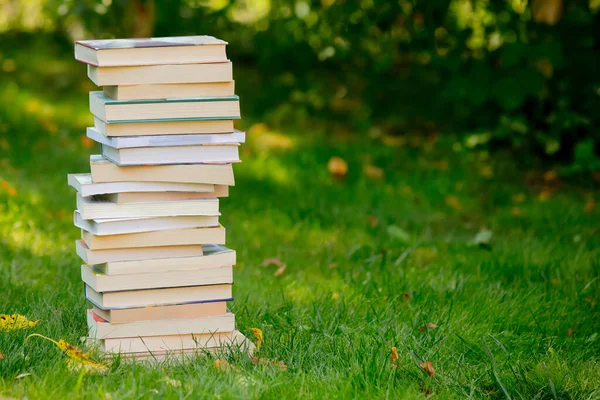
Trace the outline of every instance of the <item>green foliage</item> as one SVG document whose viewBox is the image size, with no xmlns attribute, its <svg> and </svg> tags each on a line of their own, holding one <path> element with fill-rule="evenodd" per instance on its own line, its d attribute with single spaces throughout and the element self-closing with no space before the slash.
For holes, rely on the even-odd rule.
<svg viewBox="0 0 600 400">
<path fill-rule="evenodd" d="M 600 16 L 596 2 L 551 0 L 492 2 L 485 0 L 419 1 L 404 0 L 393 2 L 381 0 L 345 1 L 321 0 L 270 0 L 233 2 L 229 0 L 50 0 L 46 2 L 31 2 L 43 8 L 38 28 L 57 32 L 71 38 L 124 36 L 150 34 L 160 36 L 210 33 L 230 41 L 230 57 L 238 63 L 252 64 L 256 70 L 254 87 L 259 93 L 251 104 L 244 104 L 247 111 L 281 120 L 320 118 L 348 123 L 356 130 L 363 131 L 375 127 L 389 133 L 445 131 L 464 132 L 488 132 L 486 140 L 475 145 L 509 144 L 521 152 L 533 151 L 565 161 L 572 166 L 565 171 L 577 172 L 597 169 L 599 164 L 600 126 L 600 76 L 595 69 L 600 62 L 598 50 Z"/>
</svg>

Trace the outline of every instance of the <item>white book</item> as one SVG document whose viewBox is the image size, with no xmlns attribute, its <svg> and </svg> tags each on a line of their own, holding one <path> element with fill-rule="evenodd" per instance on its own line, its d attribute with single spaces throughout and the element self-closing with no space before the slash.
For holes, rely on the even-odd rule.
<svg viewBox="0 0 600 400">
<path fill-rule="evenodd" d="M 94 127 L 102 134 L 109 137 L 134 136 L 138 136 L 180 134 L 202 134 L 225 133 L 230 133 L 234 131 L 233 120 L 229 119 L 225 120 L 219 119 L 184 120 L 176 121 L 138 121 L 119 123 L 108 123 L 94 116 Z"/>
<path fill-rule="evenodd" d="M 233 283 L 233 270 L 232 266 L 226 266 L 217 268 L 177 271 L 171 271 L 160 273 L 153 273 L 114 275 L 106 275 L 96 270 L 92 267 L 85 264 L 81 266 L 81 275 L 83 282 L 96 291 L 104 293 L 108 292 L 134 290 L 193 286 L 208 285 L 229 284 Z"/>
<path fill-rule="evenodd" d="M 149 84 L 180 83 L 217 82 L 225 82 L 233 80 L 233 71 L 231 62 L 221 62 L 217 63 L 197 64 L 146 65 L 142 66 L 108 67 L 98 67 L 91 65 L 87 66 L 88 76 L 97 86 L 118 85 Z"/>
<path fill-rule="evenodd" d="M 209 36 L 190 36 L 147 38 L 119 39 L 89 40 L 80 40 L 75 42 L 75 57 L 78 61 L 102 67 L 109 66 L 143 65 L 197 63 L 227 61 L 225 48 L 228 42 Z"/>
<path fill-rule="evenodd" d="M 100 350 L 109 353 L 128 353 L 159 352 L 198 349 L 200 350 L 221 347 L 226 349 L 230 346 L 233 348 L 243 345 L 246 339 L 238 330 L 234 332 L 224 332 L 200 334 L 196 333 L 180 335 L 147 336 L 141 337 L 119 338 L 108 338 L 100 341 Z"/>
<path fill-rule="evenodd" d="M 104 86 L 103 90 L 106 95 L 111 98 L 121 100 L 159 99 L 176 98 L 218 97 L 230 96 L 234 95 L 234 81 L 228 82 L 198 83 L 174 84 L 150 84 L 134 85 Z"/>
<path fill-rule="evenodd" d="M 213 198 L 228 197 L 229 193 L 229 187 L 224 185 L 215 185 L 213 192 L 180 192 L 176 191 L 164 192 L 124 192 L 103 194 L 99 196 L 105 200 L 119 204 L 126 203 L 139 203 L 165 201 L 184 200 L 200 199 Z"/>
<path fill-rule="evenodd" d="M 139 274 L 152 273 L 164 273 L 172 271 L 185 271 L 209 268 L 217 268 L 234 265 L 236 264 L 236 252 L 226 247 L 219 245 L 203 245 L 203 255 L 192 257 L 164 258 L 159 258 L 140 260 L 106 262 L 106 263 L 94 265 L 95 269 L 108 275 Z"/>
<path fill-rule="evenodd" d="M 240 119 L 239 97 L 235 95 L 227 97 L 189 98 L 146 100 L 115 100 L 108 97 L 101 91 L 91 91 L 89 95 L 90 110 L 93 115 L 104 121 L 111 123 L 127 122 L 143 120 L 166 120 L 171 121 L 207 118 L 232 119 Z"/>
<path fill-rule="evenodd" d="M 194 286 L 171 288 L 150 289 L 130 291 L 124 291 L 101 293 L 95 291 L 87 285 L 85 285 L 85 293 L 86 299 L 99 308 L 104 309 L 115 309 L 132 308 L 181 304 L 189 304 L 207 302 L 219 302 L 232 300 L 232 284 L 222 284 L 220 285 Z"/>
<path fill-rule="evenodd" d="M 94 182 L 118 182 L 122 181 L 149 182 L 167 182 L 200 183 L 215 184 L 232 186 L 235 184 L 232 164 L 182 164 L 147 166 L 133 166 L 121 167 L 113 163 L 99 155 L 90 155 L 90 162 L 91 174 Z"/>
<path fill-rule="evenodd" d="M 226 233 L 224 227 L 221 225 L 216 227 L 212 227 L 172 230 L 163 230 L 147 232 L 98 236 L 84 230 L 81 231 L 81 236 L 90 250 L 102 250 L 124 248 L 155 247 L 164 246 L 174 246 L 204 244 L 224 244 Z"/>
<path fill-rule="evenodd" d="M 214 216 L 219 215 L 219 199 L 200 199 L 177 201 L 151 202 L 145 203 L 128 203 L 120 204 L 99 200 L 95 197 L 83 197 L 77 194 L 77 209 L 83 219 L 121 218 L 142 217 L 194 216 Z"/>
<path fill-rule="evenodd" d="M 86 197 L 110 193 L 133 192 L 214 192 L 214 184 L 200 183 L 164 182 L 128 182 L 124 181 L 118 182 L 108 182 L 94 183 L 92 179 L 92 174 L 68 174 L 68 184 L 77 190 L 81 196 Z"/>
<path fill-rule="evenodd" d="M 232 133 L 202 134 L 170 135 L 137 136 L 125 137 L 107 137 L 102 135 L 96 128 L 88 127 L 86 131 L 86 135 L 93 140 L 102 144 L 118 149 L 128 148 L 149 147 L 189 146 L 211 144 L 236 144 L 245 142 L 245 132 L 236 130 Z"/>
<path fill-rule="evenodd" d="M 203 250 L 202 245 L 168 246 L 118 249 L 96 250 L 89 249 L 83 240 L 76 240 L 76 253 L 84 262 L 91 265 L 96 264 L 102 264 L 114 262 L 121 262 L 141 260 L 160 259 L 172 258 L 176 260 L 179 258 L 203 256 Z"/>
<path fill-rule="evenodd" d="M 106 145 L 102 145 L 102 155 L 119 166 L 154 165 L 195 163 L 226 163 L 239 162 L 239 145 L 235 144 L 228 145 L 210 145 L 188 146 L 162 147 L 149 147 L 117 149 Z"/>
<path fill-rule="evenodd" d="M 90 337 L 97 339 L 152 336 L 193 334 L 191 333 L 203 334 L 207 334 L 219 332 L 231 332 L 235 330 L 235 318 L 233 313 L 228 313 L 224 315 L 189 319 L 173 319 L 154 321 L 141 321 L 118 324 L 112 324 L 95 315 L 92 310 L 88 310 L 88 316 L 87 320 L 90 333 Z"/>
<path fill-rule="evenodd" d="M 219 216 L 188 216 L 143 218 L 145 217 L 131 218 L 110 218 L 104 219 L 86 220 L 82 218 L 80 213 L 76 210 L 74 213 L 74 225 L 95 235 L 101 236 L 108 235 L 115 235 L 132 233 L 182 229 L 209 227 L 214 227 L 219 225 Z"/>
</svg>

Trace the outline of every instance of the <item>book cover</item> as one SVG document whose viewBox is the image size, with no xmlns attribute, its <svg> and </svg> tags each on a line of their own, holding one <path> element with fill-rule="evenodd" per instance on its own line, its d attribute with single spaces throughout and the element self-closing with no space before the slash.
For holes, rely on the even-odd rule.
<svg viewBox="0 0 600 400">
<path fill-rule="evenodd" d="M 153 47 L 193 46 L 212 45 L 225 45 L 229 43 L 211 36 L 200 35 L 200 36 L 167 37 L 153 38 L 141 38 L 119 39 L 93 40 L 82 40 L 76 41 L 76 43 L 90 48 L 95 50 L 118 49 L 144 48 Z"/>
</svg>

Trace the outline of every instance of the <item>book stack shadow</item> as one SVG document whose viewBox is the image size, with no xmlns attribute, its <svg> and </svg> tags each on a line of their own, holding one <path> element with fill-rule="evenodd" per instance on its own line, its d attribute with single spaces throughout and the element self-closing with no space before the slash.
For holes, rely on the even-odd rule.
<svg viewBox="0 0 600 400">
<path fill-rule="evenodd" d="M 228 311 L 226 302 L 232 300 L 233 268 L 236 262 L 236 252 L 226 247 L 226 231 L 219 221 L 219 202 L 234 184 L 233 164 L 239 161 L 239 145 L 245 141 L 245 133 L 234 129 L 233 120 L 240 118 L 239 98 L 234 94 L 232 66 L 226 55 L 226 42 L 208 36 L 80 41 L 75 44 L 75 59 L 87 64 L 89 78 L 103 89 L 89 94 L 90 110 L 94 117 L 94 126 L 87 128 L 86 136 L 101 144 L 101 155 L 90 155 L 90 173 L 68 175 L 68 183 L 77 190 L 77 208 L 74 214 L 74 223 L 81 231 L 81 239 L 76 241 L 76 251 L 83 261 L 81 268 L 85 296 L 91 307 L 87 312 L 89 338 L 108 356 L 115 353 L 140 359 L 154 359 L 229 348 L 251 351 L 252 345 L 236 328 L 234 315 Z"/>
</svg>

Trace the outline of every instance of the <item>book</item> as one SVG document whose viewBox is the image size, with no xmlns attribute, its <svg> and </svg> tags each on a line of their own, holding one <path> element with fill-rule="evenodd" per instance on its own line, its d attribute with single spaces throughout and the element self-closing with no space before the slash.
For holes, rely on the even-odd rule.
<svg viewBox="0 0 600 400">
<path fill-rule="evenodd" d="M 198 216 L 202 215 L 213 216 L 219 215 L 219 199 L 200 199 L 176 201 L 171 201 L 140 203 L 131 203 L 119 204 L 101 200 L 96 197 L 83 197 L 77 194 L 77 209 L 83 219 L 121 218 L 134 217 L 155 217 L 178 216 Z"/>
<path fill-rule="evenodd" d="M 241 345 L 245 339 L 241 334 L 234 332 L 216 332 L 216 333 L 173 335 L 122 338 L 109 338 L 100 340 L 100 349 L 105 352 L 110 353 L 123 353 L 132 354 L 150 352 L 180 352 L 184 350 L 214 348 L 221 347 L 225 349 L 231 346 Z"/>
<path fill-rule="evenodd" d="M 231 62 L 218 62 L 220 63 L 196 64 L 145 65 L 143 66 L 128 66 L 98 67 L 88 64 L 87 68 L 88 76 L 96 85 L 102 86 L 148 84 L 204 83 L 233 81 L 232 65 Z"/>
<path fill-rule="evenodd" d="M 149 100 L 115 100 L 108 97 L 101 91 L 91 91 L 89 95 L 90 110 L 95 117 L 110 123 L 121 123 L 130 121 L 149 120 L 164 120 L 175 121 L 179 120 L 207 118 L 232 119 L 240 119 L 239 97 L 235 95 L 226 97 L 184 98 Z"/>
<path fill-rule="evenodd" d="M 115 193 L 138 192 L 156 192 L 160 193 L 167 192 L 182 192 L 186 193 L 193 192 L 199 192 L 214 193 L 214 184 L 198 183 L 172 182 L 128 182 L 124 181 L 116 182 L 104 182 L 98 183 L 94 182 L 92 174 L 68 174 L 68 185 L 75 188 L 80 195 L 84 197 Z"/>
<path fill-rule="evenodd" d="M 112 309 L 138 308 L 140 307 L 203 303 L 208 302 L 220 302 L 232 300 L 232 284 L 222 284 L 220 285 L 192 286 L 185 287 L 150 289 L 130 291 L 122 291 L 102 293 L 97 292 L 87 285 L 85 285 L 85 296 L 88 301 L 99 308 L 107 310 Z"/>
<path fill-rule="evenodd" d="M 211 227 L 173 230 L 163 230 L 147 232 L 98 236 L 81 229 L 81 236 L 90 250 L 101 250 L 126 248 L 191 245 L 202 244 L 225 244 L 225 228 L 221 225 L 217 227 Z"/>
<path fill-rule="evenodd" d="M 119 261 L 112 261 L 94 265 L 94 269 L 108 275 L 121 275 L 151 273 L 162 273 L 170 271 L 183 271 L 203 269 L 217 268 L 234 265 L 236 264 L 236 252 L 222 245 L 203 245 L 203 255 L 197 256 L 170 258 L 156 258 L 139 260 Z"/>
<path fill-rule="evenodd" d="M 97 339 L 116 338 L 153 336 L 190 334 L 194 333 L 201 334 L 207 334 L 219 332 L 233 332 L 235 328 L 234 314 L 230 313 L 223 315 L 197 318 L 183 319 L 169 319 L 150 321 L 141 321 L 119 324 L 112 324 L 104 320 L 95 314 L 92 310 L 88 310 L 88 317 L 87 319 L 90 336 Z"/>
<path fill-rule="evenodd" d="M 126 39 L 80 40 L 75 42 L 75 60 L 97 66 L 117 66 L 140 65 L 216 62 L 227 61 L 225 49 L 227 42 L 210 36 L 183 36 L 180 37 L 140 38 Z"/>
<path fill-rule="evenodd" d="M 103 86 L 103 91 L 105 95 L 113 99 L 120 100 L 164 99 L 173 98 L 221 97 L 231 96 L 235 94 L 235 85 L 233 80 L 229 82 L 195 83 L 177 84 L 149 84 L 133 85 Z"/>
<path fill-rule="evenodd" d="M 116 262 L 120 262 L 141 260 L 173 258 L 175 260 L 179 258 L 203 256 L 203 250 L 202 245 L 168 246 L 163 246 L 139 248 L 96 250 L 89 249 L 83 240 L 76 240 L 76 253 L 85 263 L 90 265 Z"/>
<path fill-rule="evenodd" d="M 239 162 L 239 145 L 233 145 L 210 145 L 188 146 L 160 147 L 148 147 L 117 149 L 106 145 L 102 145 L 102 156 L 120 166 L 143 165 L 159 165 L 189 163 L 226 163 Z"/>
<path fill-rule="evenodd" d="M 120 204 L 128 203 L 149 202 L 160 201 L 183 200 L 213 198 L 227 197 L 229 193 L 229 187 L 224 185 L 214 185 L 214 191 L 210 192 L 132 192 L 110 193 L 101 195 L 100 197 L 108 201 Z"/>
<path fill-rule="evenodd" d="M 228 266 L 217 268 L 180 271 L 171 271 L 160 273 L 150 273 L 119 275 L 106 275 L 96 270 L 92 267 L 85 264 L 81 266 L 81 276 L 83 281 L 91 288 L 95 291 L 105 293 L 109 292 L 161 288 L 166 288 L 207 285 L 229 284 L 233 284 L 233 270 L 232 266 Z"/>
<path fill-rule="evenodd" d="M 233 168 L 231 164 L 192 164 L 149 166 L 136 166 L 120 167 L 99 155 L 90 155 L 90 165 L 92 180 L 97 183 L 110 182 L 130 181 L 143 182 L 172 182 L 213 184 L 233 186 L 235 183 L 234 179 Z"/>
<path fill-rule="evenodd" d="M 196 318 L 209 316 L 222 315 L 227 313 L 226 302 L 212 302 L 208 303 L 203 303 L 163 306 L 134 308 L 118 310 L 103 310 L 95 306 L 92 309 L 95 314 L 107 321 L 111 323 L 123 323 L 139 321 L 147 321 L 174 318 Z"/>
<path fill-rule="evenodd" d="M 119 123 L 108 123 L 94 116 L 94 127 L 102 134 L 109 137 L 134 136 L 194 134 L 231 133 L 234 129 L 233 120 L 229 119 L 222 120 L 209 118 L 171 121 L 166 120 L 154 121 L 134 121 Z"/>
<path fill-rule="evenodd" d="M 167 135 L 142 136 L 124 137 L 107 137 L 103 135 L 95 128 L 88 127 L 86 131 L 86 135 L 93 140 L 102 144 L 118 149 L 128 148 L 149 147 L 189 146 L 211 144 L 235 144 L 245 142 L 245 132 L 236 130 L 231 133 L 205 134 Z"/>
<path fill-rule="evenodd" d="M 166 217 L 152 217 L 146 218 L 142 217 L 134 218 L 123 218 L 86 220 L 82 218 L 79 212 L 75 209 L 74 216 L 74 225 L 97 236 L 114 235 L 163 230 L 171 230 L 210 227 L 219 226 L 219 216 L 188 216 Z"/>
</svg>

